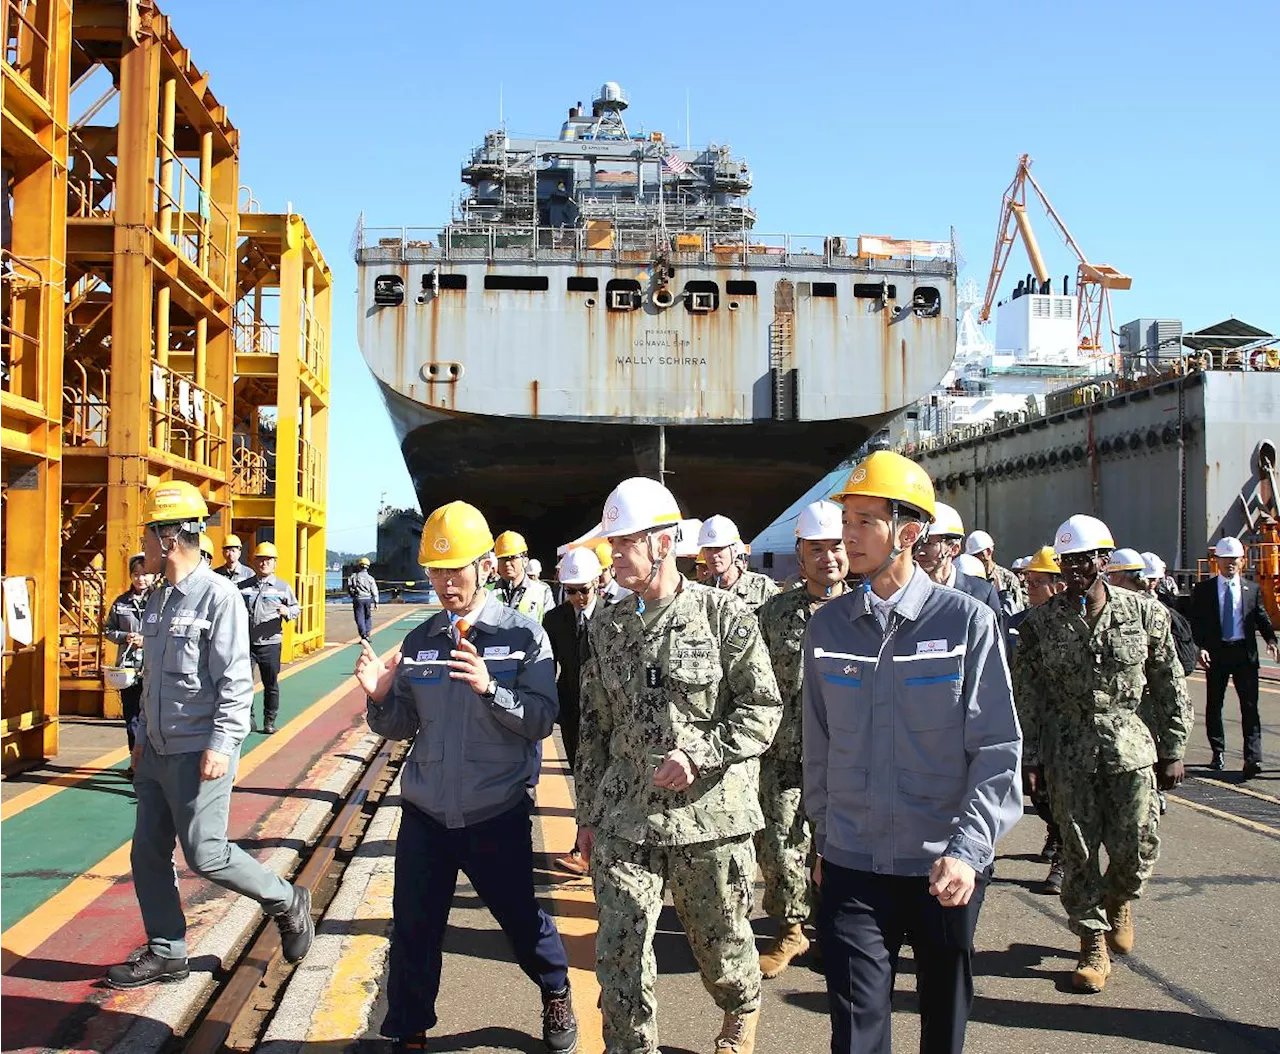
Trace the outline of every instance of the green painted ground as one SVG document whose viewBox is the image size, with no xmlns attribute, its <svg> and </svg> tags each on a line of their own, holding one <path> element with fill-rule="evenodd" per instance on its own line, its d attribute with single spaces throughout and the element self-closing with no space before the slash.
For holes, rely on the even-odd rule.
<svg viewBox="0 0 1280 1054">
<path fill-rule="evenodd" d="M 6 930 L 132 837 L 135 814 L 133 793 L 122 774 L 124 763 L 67 789 L 3 822 L 0 832 L 0 928 Z M 319 699 L 340 685 L 350 674 L 359 646 L 348 645 L 282 681 L 278 725 L 282 727 Z M 426 616 L 415 614 L 373 633 L 373 645 L 379 653 L 392 647 Z M 242 756 L 250 754 L 267 739 L 252 733 L 243 745 Z M 255 695 L 254 712 L 261 716 L 261 692 Z"/>
</svg>

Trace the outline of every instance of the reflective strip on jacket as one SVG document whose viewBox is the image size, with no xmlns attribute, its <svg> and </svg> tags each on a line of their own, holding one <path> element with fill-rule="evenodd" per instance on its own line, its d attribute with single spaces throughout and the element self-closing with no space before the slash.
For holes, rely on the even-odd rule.
<svg viewBox="0 0 1280 1054">
<path fill-rule="evenodd" d="M 414 741 L 402 773 L 402 797 L 450 829 L 470 826 L 503 813 L 522 800 L 537 764 L 536 743 L 550 734 L 558 712 L 554 660 L 548 638 L 539 625 L 488 595 L 468 634 L 498 686 L 493 700 L 485 699 L 464 682 L 450 678 L 448 662 L 455 645 L 448 614 L 441 611 L 406 635 L 390 695 L 381 704 L 368 700 L 367 717 L 371 731 L 391 739 Z"/>
<path fill-rule="evenodd" d="M 283 623 L 297 618 L 300 612 L 300 604 L 291 587 L 277 576 L 271 575 L 264 578 L 256 577 L 240 586 L 240 591 L 249 614 L 250 641 L 253 646 L 280 643 L 283 638 Z"/>
<path fill-rule="evenodd" d="M 966 594 L 935 584 L 917 567 L 883 631 L 864 589 L 829 602 L 811 618 L 805 640 L 803 747 L 805 807 L 814 824 L 817 851 L 843 868 L 887 874 L 926 875 L 938 857 L 953 856 L 980 871 L 993 863 L 996 843 L 1022 814 L 1020 765 L 1021 736 L 999 629 L 990 609 Z"/>
<path fill-rule="evenodd" d="M 142 706 L 137 728 L 138 740 L 145 738 L 159 754 L 175 754 L 211 749 L 231 756 L 249 732 L 253 694 L 246 609 L 234 585 L 201 562 L 183 581 L 171 586 L 166 583 L 150 594 L 143 621 L 144 665 Z"/>
</svg>

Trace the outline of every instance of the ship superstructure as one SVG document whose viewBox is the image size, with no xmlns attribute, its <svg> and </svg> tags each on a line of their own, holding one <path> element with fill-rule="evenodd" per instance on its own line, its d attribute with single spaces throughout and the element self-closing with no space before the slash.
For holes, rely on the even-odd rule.
<svg viewBox="0 0 1280 1054">
<path fill-rule="evenodd" d="M 489 133 L 461 167 L 466 191 L 449 224 L 435 228 L 359 228 L 357 239 L 360 347 L 384 394 L 424 509 L 455 496 L 476 501 L 503 526 L 521 526 L 545 546 L 561 543 L 596 521 L 600 499 L 617 479 L 638 472 L 664 476 L 692 513 L 720 510 L 758 528 L 782 495 L 815 480 L 903 407 L 933 388 L 951 361 L 955 339 L 955 267 L 952 241 L 759 235 L 748 199 L 751 170 L 725 146 L 678 148 L 659 134 L 628 130 L 626 92 L 607 82 L 589 109 L 573 106 L 556 139 L 516 138 L 501 129 Z"/>
</svg>

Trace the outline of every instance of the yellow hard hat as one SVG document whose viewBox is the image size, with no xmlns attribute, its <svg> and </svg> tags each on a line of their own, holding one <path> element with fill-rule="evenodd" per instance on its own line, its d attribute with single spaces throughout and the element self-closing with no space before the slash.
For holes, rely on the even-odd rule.
<svg viewBox="0 0 1280 1054">
<path fill-rule="evenodd" d="M 262 542 L 256 546 L 253 555 L 254 558 L 267 557 L 274 558 L 278 558 L 278 551 L 274 544 L 270 542 Z"/>
<path fill-rule="evenodd" d="M 143 524 L 150 525 L 169 523 L 183 523 L 206 520 L 209 514 L 207 504 L 197 488 L 193 484 L 183 481 L 171 481 L 157 486 L 149 492 L 143 515 Z"/>
<path fill-rule="evenodd" d="M 607 569 L 611 568 L 613 562 L 612 553 L 612 547 L 610 541 L 604 540 L 597 543 L 593 548 L 593 550 L 599 560 L 602 569 Z"/>
<path fill-rule="evenodd" d="M 238 535 L 232 534 L 228 534 L 224 540 L 223 545 L 223 549 L 231 547 L 242 548 L 242 542 Z"/>
<path fill-rule="evenodd" d="M 485 516 L 474 506 L 462 501 L 454 501 L 433 511 L 425 523 L 420 543 L 419 564 L 428 568 L 449 569 L 463 567 L 483 557 L 496 546 Z"/>
<path fill-rule="evenodd" d="M 699 551 L 696 557 L 696 564 L 703 566 L 707 566 L 707 561 L 704 550 L 699 550 Z"/>
<path fill-rule="evenodd" d="M 201 532 L 199 539 L 199 547 L 201 552 L 208 555 L 212 559 L 214 555 L 214 548 L 212 540 L 207 534 Z"/>
<path fill-rule="evenodd" d="M 1023 570 L 1050 574 L 1060 574 L 1061 570 L 1053 546 L 1043 546 L 1037 551 Z"/>
<path fill-rule="evenodd" d="M 494 555 L 499 558 L 514 557 L 528 552 L 528 546 L 523 536 L 515 531 L 503 531 L 493 543 Z"/>
<path fill-rule="evenodd" d="M 859 495 L 882 498 L 907 505 L 923 513 L 931 522 L 934 517 L 936 505 L 933 484 L 925 470 L 910 460 L 894 452 L 882 450 L 873 452 L 852 470 L 843 488 L 832 496 L 838 502 L 849 496 Z"/>
<path fill-rule="evenodd" d="M 357 562 L 358 566 L 366 567 L 370 566 L 370 560 L 366 557 L 361 557 Z"/>
</svg>

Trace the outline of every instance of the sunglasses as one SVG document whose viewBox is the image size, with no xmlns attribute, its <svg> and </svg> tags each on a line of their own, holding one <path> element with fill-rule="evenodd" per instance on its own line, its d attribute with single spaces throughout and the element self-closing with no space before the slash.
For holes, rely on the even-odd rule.
<svg viewBox="0 0 1280 1054">
<path fill-rule="evenodd" d="M 593 588 L 591 585 L 586 585 L 582 586 L 563 586 L 564 594 L 571 596 L 577 596 L 590 594 Z"/>
</svg>

